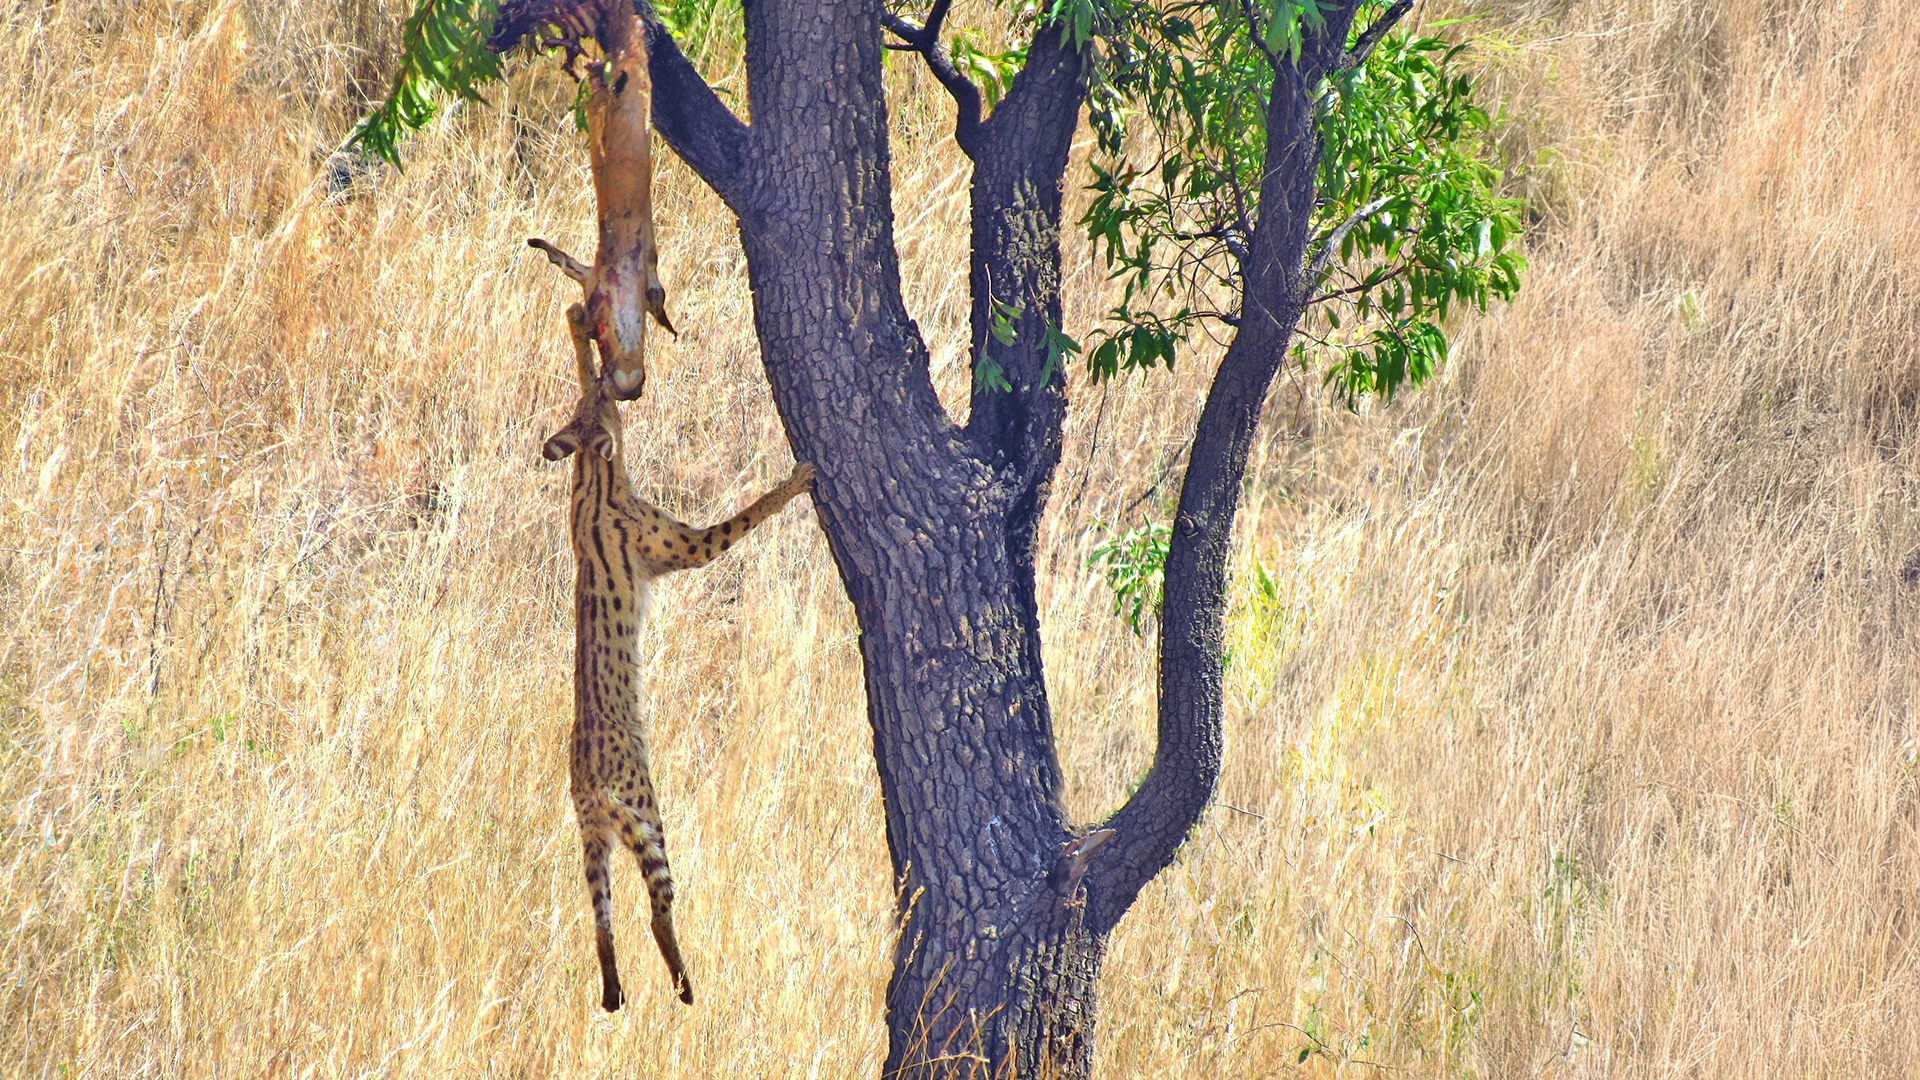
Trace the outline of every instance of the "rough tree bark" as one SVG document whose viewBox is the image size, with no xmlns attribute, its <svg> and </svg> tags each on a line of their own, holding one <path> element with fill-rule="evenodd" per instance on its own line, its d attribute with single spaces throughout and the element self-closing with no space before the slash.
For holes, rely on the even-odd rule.
<svg viewBox="0 0 1920 1080">
<path fill-rule="evenodd" d="M 1170 862 L 1212 795 L 1221 759 L 1221 645 L 1228 545 L 1254 428 L 1304 302 L 1302 265 L 1313 205 L 1313 92 L 1340 59 L 1356 3 L 1328 7 L 1294 65 L 1280 65 L 1268 113 L 1268 165 L 1237 336 L 1221 362 L 1196 431 L 1166 567 L 1157 755 L 1139 791 L 1108 821 L 1091 829 L 1064 814 L 1040 649 L 1032 548 L 1060 448 L 1066 403 L 1063 373 L 1046 359 L 1045 328 L 1060 322 L 1059 237 L 1063 174 L 1084 94 L 1086 57 L 1051 27 L 1036 30 L 1025 66 L 990 117 L 937 46 L 945 0 L 917 27 L 868 0 L 748 0 L 744 10 L 751 127 L 732 116 L 657 24 L 647 34 L 657 130 L 737 215 L 749 267 L 762 360 L 797 457 L 817 464 L 815 503 L 860 626 L 869 711 L 902 922 L 888 1002 L 887 1076 L 1087 1075 L 1098 977 L 1107 937 L 1147 882 Z M 881 74 L 884 23 L 899 44 L 920 51 L 958 102 L 957 142 L 972 160 L 972 348 L 1001 369 L 1012 391 L 976 388 L 965 428 L 946 415 L 930 383 L 927 348 L 903 304 L 893 235 L 887 121 Z M 1018 312 L 1011 345 L 989 333 L 995 302 Z"/>
</svg>

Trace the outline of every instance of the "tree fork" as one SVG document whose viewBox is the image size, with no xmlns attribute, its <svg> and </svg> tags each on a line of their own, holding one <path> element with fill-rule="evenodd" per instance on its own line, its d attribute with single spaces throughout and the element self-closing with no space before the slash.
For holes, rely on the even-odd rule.
<svg viewBox="0 0 1920 1080">
<path fill-rule="evenodd" d="M 1034 26 L 1021 69 L 990 116 L 939 40 L 951 4 L 935 0 L 923 24 L 887 14 L 876 0 L 751 0 L 744 7 L 751 126 L 732 115 L 641 0 L 506 0 L 490 44 L 496 50 L 545 31 L 575 65 L 589 36 L 608 48 L 593 68 L 596 187 L 603 223 L 647 221 L 646 184 L 645 83 L 657 87 L 650 114 L 672 148 L 736 213 L 754 295 L 755 327 L 773 397 L 797 456 L 820 463 L 815 507 L 857 618 L 888 845 L 899 890 L 900 931 L 887 1004 L 889 1077 L 1017 1072 L 1081 1078 L 1090 1067 L 1097 982 L 1109 932 L 1185 840 L 1211 799 L 1222 766 L 1222 636 L 1230 540 L 1263 401 L 1335 246 L 1379 247 L 1354 227 L 1388 203 L 1357 204 L 1353 191 L 1378 195 L 1373 167 L 1343 124 L 1380 121 L 1373 105 L 1348 116 L 1316 116 L 1328 77 L 1361 64 L 1412 5 L 1400 0 L 1345 49 L 1359 0 L 1293 9 L 1284 51 L 1270 46 L 1264 6 L 1206 9 L 1208 52 L 1192 52 L 1192 23 L 1155 23 L 1162 11 L 1068 0 Z M 1197 144 L 1222 158 L 1231 199 L 1202 231 L 1181 222 L 1207 195 L 1199 187 L 1128 226 L 1139 207 L 1109 207 L 1088 222 L 1095 235 L 1212 239 L 1231 260 L 1237 311 L 1180 311 L 1176 329 L 1210 317 L 1234 328 L 1195 429 L 1166 561 L 1155 762 L 1123 807 L 1092 829 L 1072 822 L 1057 801 L 1061 785 L 1041 658 L 1033 546 L 1059 456 L 1066 408 L 1059 238 L 1064 170 L 1098 41 L 1108 41 L 1115 63 L 1168 61 L 1157 72 L 1109 68 L 1113 87 L 1155 101 L 1225 41 L 1224 65 L 1265 59 L 1272 85 L 1207 83 L 1239 115 L 1264 115 L 1258 167 L 1199 120 Z M 895 247 L 883 49 L 919 52 L 958 106 L 955 137 L 973 164 L 970 280 L 974 382 L 969 423 L 957 426 L 932 389 L 928 348 L 905 308 Z M 1477 245 L 1482 263 L 1414 284 L 1414 315 L 1375 333 L 1383 353 L 1341 361 L 1343 394 L 1389 393 L 1414 366 L 1436 363 L 1445 339 L 1425 314 L 1517 289 L 1518 255 L 1485 256 L 1518 227 L 1490 198 L 1471 152 L 1432 156 L 1440 175 L 1465 178 L 1427 201 L 1474 207 L 1464 221 L 1426 217 L 1416 256 Z M 431 117 L 422 82 L 473 95 L 474 81 L 499 75 L 497 57 L 443 54 L 446 40 L 474 41 L 475 8 L 420 0 L 394 96 L 362 126 L 365 144 L 395 161 L 394 133 Z M 1486 120 L 1455 80 L 1437 100 L 1406 101 L 1415 130 L 1402 141 L 1424 154 L 1439 135 Z M 1113 319 L 1130 326 L 1129 365 L 1172 359 L 1156 314 L 1122 304 Z M 552 262 L 587 287 L 618 261 L 601 254 L 590 267 L 535 239 Z M 1315 192 L 1321 122 L 1338 132 L 1328 190 Z M 1128 297 L 1154 295 L 1156 267 L 1144 253 L 1128 273 Z M 1347 215 L 1311 261 L 1305 247 L 1322 209 Z M 623 306 L 638 327 L 643 306 L 664 319 L 658 294 Z M 1123 335 L 1110 334 L 1094 355 L 1108 371 Z M 1358 79 L 1338 80 L 1341 101 L 1364 98 Z M 1361 281 L 1359 307 L 1393 273 Z M 628 389 L 638 394 L 645 373 L 636 348 Z M 658 283 L 646 261 L 628 282 Z M 1405 52 L 1459 51 L 1421 40 Z M 1162 178 L 1189 166 L 1168 159 Z"/>
<path fill-rule="evenodd" d="M 1302 257 L 1313 205 L 1313 91 L 1339 58 L 1355 4 L 1327 11 L 1323 25 L 1307 29 L 1299 65 L 1279 73 L 1269 105 L 1268 160 L 1239 330 L 1218 371 L 1197 431 L 1168 560 L 1161 665 L 1160 743 L 1148 778 L 1112 819 L 1087 831 L 1062 813 L 1033 599 L 1032 532 L 1058 458 L 1065 389 L 1045 332 L 1059 329 L 1058 231 L 1066 146 L 1081 102 L 1084 59 L 1043 26 L 1009 95 L 989 118 L 963 121 L 974 160 L 974 345 L 1019 392 L 975 391 L 973 421 L 957 429 L 931 389 L 926 348 L 904 306 L 893 239 L 879 5 L 755 0 L 745 8 L 752 125 L 744 124 L 717 99 L 660 26 L 647 28 L 656 122 L 667 140 L 739 215 L 765 368 L 796 454 L 819 464 L 815 506 L 857 616 L 888 842 L 900 891 L 901 930 L 886 1010 L 890 1036 L 884 1076 L 1088 1075 L 1099 969 L 1110 932 L 1147 882 L 1168 863 L 1210 800 L 1219 772 L 1222 700 L 1220 661 L 1228 547 L 1253 431 L 1303 301 Z M 901 21 L 895 33 L 933 61 L 939 18 L 920 28 Z M 1017 304 L 1012 344 L 1001 343 L 988 324 Z"/>
</svg>

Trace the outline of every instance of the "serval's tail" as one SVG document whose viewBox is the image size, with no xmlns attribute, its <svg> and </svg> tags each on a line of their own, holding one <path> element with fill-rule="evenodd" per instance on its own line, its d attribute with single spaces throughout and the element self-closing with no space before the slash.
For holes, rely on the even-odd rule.
<svg viewBox="0 0 1920 1080">
<path fill-rule="evenodd" d="M 671 910 L 674 897 L 674 886 L 665 848 L 664 834 L 657 820 L 616 797 L 611 791 L 604 791 L 603 795 L 613 816 L 620 826 L 620 834 L 636 857 L 647 886 L 651 902 L 651 927 L 654 938 L 673 981 L 678 998 L 687 1005 L 693 1002 L 692 986 L 675 934 Z"/>
</svg>

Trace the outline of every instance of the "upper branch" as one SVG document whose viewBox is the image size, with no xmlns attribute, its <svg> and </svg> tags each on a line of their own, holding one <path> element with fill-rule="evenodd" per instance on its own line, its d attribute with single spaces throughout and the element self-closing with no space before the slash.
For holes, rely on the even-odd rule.
<svg viewBox="0 0 1920 1080">
<path fill-rule="evenodd" d="M 1059 242 L 1065 172 L 1085 95 L 1087 50 L 1067 42 L 1056 24 L 1044 24 L 1033 34 L 1024 63 L 989 118 L 979 126 L 971 192 L 972 234 L 970 278 L 972 359 L 976 368 L 985 360 L 999 369 L 1013 393 L 976 382 L 967 431 L 987 459 L 1002 462 L 1006 480 L 1036 493 L 1058 459 L 1065 402 L 1064 356 L 1058 343 L 1063 320 Z M 997 317 L 1010 320 L 1012 336 L 994 332 Z"/>
<path fill-rule="evenodd" d="M 1399 0 L 1371 26 L 1359 35 L 1353 47 L 1340 58 L 1339 65 L 1342 69 L 1356 67 L 1364 62 L 1378 43 L 1414 6 L 1414 0 Z"/>
<path fill-rule="evenodd" d="M 977 86 L 953 67 L 951 57 L 938 40 L 941 27 L 952 0 L 936 0 L 923 26 L 917 26 L 890 12 L 882 15 L 882 25 L 905 43 L 905 47 L 922 55 L 930 71 L 954 99 L 958 110 L 955 132 L 956 142 L 969 158 L 977 161 L 982 117 L 982 100 Z"/>
<path fill-rule="evenodd" d="M 1092 926 L 1111 927 L 1152 877 L 1168 864 L 1212 797 L 1222 762 L 1224 691 L 1222 664 L 1230 540 L 1262 406 L 1307 299 L 1303 273 L 1315 202 L 1314 182 L 1320 147 L 1314 128 L 1316 84 L 1338 61 L 1359 0 L 1343 0 L 1322 7 L 1323 22 L 1305 29 L 1299 57 L 1278 69 L 1264 110 L 1266 143 L 1256 220 L 1243 269 L 1240 324 L 1218 367 L 1196 427 L 1165 563 L 1159 667 L 1159 720 L 1154 764 L 1128 801 L 1102 825 L 1116 835 L 1090 857 L 1088 916 Z"/>
<path fill-rule="evenodd" d="M 647 23 L 649 70 L 653 85 L 652 120 L 666 142 L 729 206 L 739 213 L 745 190 L 744 175 L 749 129 L 726 107 L 678 47 L 671 34 L 655 20 Z"/>
</svg>

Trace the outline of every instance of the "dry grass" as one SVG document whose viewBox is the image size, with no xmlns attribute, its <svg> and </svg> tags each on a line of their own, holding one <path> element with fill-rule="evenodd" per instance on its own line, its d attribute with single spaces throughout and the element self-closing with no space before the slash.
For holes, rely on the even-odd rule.
<svg viewBox="0 0 1920 1080">
<path fill-rule="evenodd" d="M 569 399 L 561 279 L 518 245 L 530 233 L 584 249 L 591 198 L 556 76 L 523 71 L 488 111 L 463 112 L 411 146 L 410 168 L 328 201 L 321 166 L 391 47 L 397 8 L 364 1 L 72 3 L 9 5 L 0 37 L 0 436 L 10 446 L 0 530 L 3 979 L 4 1076 L 868 1076 L 879 1058 L 890 895 L 851 619 L 811 517 L 789 511 L 721 565 L 672 581 L 649 632 L 656 760 L 702 1004 L 678 1007 L 646 945 L 635 873 L 621 877 L 622 939 L 636 992 L 626 1013 L 600 1014 L 561 756 L 570 684 L 562 476 L 534 451 Z M 1103 987 L 1103 1076 L 1897 1076 L 1920 1060 L 1920 673 L 1910 631 L 1920 610 L 1920 226 L 1909 211 L 1920 190 L 1920 20 L 1902 7 L 1855 1 L 1678 9 L 1627 1 L 1581 10 L 1521 2 L 1480 7 L 1481 57 L 1511 116 L 1501 137 L 1538 224 L 1522 299 L 1462 329 L 1446 384 L 1360 419 L 1277 389 L 1239 537 L 1228 769 L 1216 809 L 1118 932 Z M 1152 652 L 1107 614 L 1105 586 L 1080 567 L 1103 522 L 1160 514 L 1206 372 L 1194 361 L 1173 376 L 1080 392 L 1048 537 L 1049 668 L 1076 810 L 1090 817 L 1117 805 L 1151 754 Z M 627 409 L 635 477 L 686 517 L 712 520 L 784 474 L 789 458 L 755 361 L 744 267 L 722 208 L 675 162 L 661 170 L 663 266 L 682 339 L 660 350 L 648 399 Z M 911 302 L 950 400 L 964 385 L 964 176 L 925 78 L 900 68 L 896 190 Z M 1100 308 L 1097 274 L 1074 249 L 1076 326 Z"/>
</svg>

